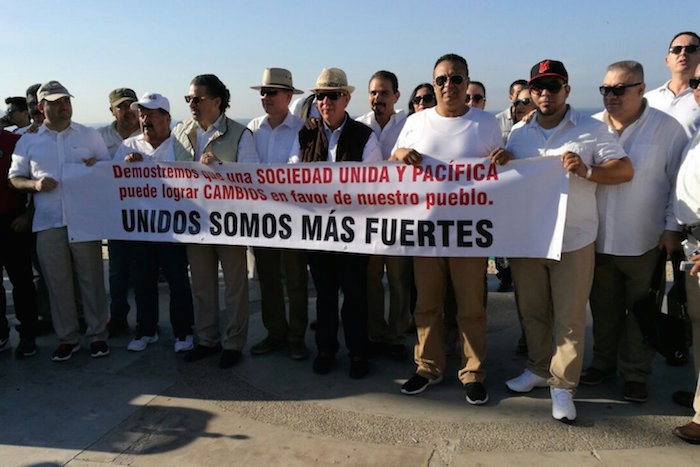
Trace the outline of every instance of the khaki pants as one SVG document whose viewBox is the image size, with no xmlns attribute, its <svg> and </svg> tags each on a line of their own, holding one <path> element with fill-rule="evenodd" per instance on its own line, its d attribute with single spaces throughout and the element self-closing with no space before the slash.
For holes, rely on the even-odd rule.
<svg viewBox="0 0 700 467">
<path fill-rule="evenodd" d="M 412 259 L 411 257 L 373 255 L 369 257 L 367 272 L 368 317 L 369 335 L 370 341 L 392 344 L 400 344 L 404 342 L 405 338 L 404 334 L 410 322 L 410 270 Z M 385 295 L 383 279 L 386 264 L 387 281 L 388 279 L 390 304 L 388 319 L 385 319 Z"/>
<path fill-rule="evenodd" d="M 594 264 L 594 248 L 592 244 L 578 250 L 562 254 L 561 262 L 546 259 L 514 258 L 510 260 L 515 283 L 519 293 L 519 304 L 528 346 L 528 359 L 527 368 L 538 376 L 549 378 L 549 384 L 554 387 L 572 389 L 578 385 L 583 359 L 586 307 L 592 284 Z"/>
<path fill-rule="evenodd" d="M 688 307 L 688 312 L 692 325 L 693 353 L 696 379 L 700 373 L 700 275 L 692 276 L 686 272 L 686 288 Z M 693 420 L 696 423 L 700 424 L 700 379 L 698 379 L 693 406 L 695 413 Z"/>
<path fill-rule="evenodd" d="M 189 244 L 186 249 L 190 266 L 195 318 L 195 329 L 201 345 L 212 347 L 218 344 L 220 340 L 224 349 L 242 350 L 247 340 L 249 311 L 246 248 L 238 246 L 204 245 L 195 245 Z M 219 261 L 223 270 L 224 280 L 225 316 L 229 319 L 222 339 L 221 337 L 219 319 L 219 296 L 218 277 Z"/>
<path fill-rule="evenodd" d="M 73 243 L 69 243 L 66 227 L 45 230 L 37 233 L 37 253 L 50 300 L 53 327 L 61 343 L 77 344 L 80 339 L 78 315 L 73 277 L 73 266 L 77 277 L 87 329 L 85 335 L 90 342 L 108 339 L 106 328 L 109 317 L 105 287 L 101 246 L 100 241 Z"/>
<path fill-rule="evenodd" d="M 433 378 L 440 376 L 444 371 L 446 363 L 444 343 L 443 309 L 448 278 L 452 278 L 457 304 L 457 320 L 463 342 L 462 355 L 462 366 L 458 374 L 460 381 L 464 384 L 472 382 L 483 382 L 486 376 L 483 366 L 486 355 L 486 316 L 484 306 L 484 277 L 487 266 L 487 258 L 452 258 L 414 257 L 414 270 L 417 293 L 417 302 L 414 317 L 417 330 L 418 342 L 415 348 L 415 361 L 418 367 L 417 373 L 424 377 Z"/>
<path fill-rule="evenodd" d="M 625 381 L 646 383 L 651 373 L 652 361 L 655 355 L 654 349 L 644 343 L 638 321 L 632 310 L 634 303 L 644 297 L 649 289 L 652 274 L 656 266 L 661 252 L 657 247 L 640 256 L 615 256 L 604 254 L 596 254 L 593 284 L 590 297 L 590 304 L 593 320 L 593 358 L 591 366 L 606 373 L 614 373 L 618 368 Z"/>
</svg>

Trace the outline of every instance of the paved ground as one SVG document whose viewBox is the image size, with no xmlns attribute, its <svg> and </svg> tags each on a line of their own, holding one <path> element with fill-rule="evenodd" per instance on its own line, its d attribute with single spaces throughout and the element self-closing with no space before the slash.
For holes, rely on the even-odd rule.
<svg viewBox="0 0 700 467">
<path fill-rule="evenodd" d="M 542 388 L 524 396 L 506 392 L 504 381 L 522 371 L 525 360 L 514 353 L 518 330 L 512 293 L 489 293 L 488 405 L 475 408 L 466 403 L 456 375 L 458 361 L 451 360 L 446 381 L 417 396 L 400 395 L 399 387 L 415 370 L 411 361 L 399 363 L 381 357 L 371 361 L 371 374 L 362 381 L 348 378 L 348 360 L 341 354 L 334 372 L 321 377 L 311 372 L 311 360 L 294 362 L 282 351 L 262 357 L 251 357 L 246 348 L 242 362 L 231 370 L 219 370 L 215 358 L 189 364 L 172 351 L 173 338 L 167 320 L 167 286 L 161 286 L 161 340 L 141 353 L 126 352 L 127 336 L 111 340 L 112 355 L 95 361 L 84 349 L 66 363 L 52 363 L 49 356 L 56 344 L 53 335 L 39 338 L 39 355 L 19 362 L 8 351 L 0 355 L 0 465 L 71 466 L 120 465 L 151 466 L 180 465 L 324 465 L 432 466 L 491 465 L 700 465 L 700 447 L 686 444 L 669 433 L 673 426 L 689 421 L 690 412 L 670 402 L 673 390 L 693 387 L 691 367 L 669 368 L 661 358 L 655 360 L 651 401 L 640 405 L 622 401 L 622 381 L 613 378 L 598 387 L 581 387 L 576 396 L 579 418 L 573 426 L 552 420 L 548 390 Z M 251 280 L 250 343 L 265 337 L 259 312 L 259 292 L 256 280 Z M 496 290 L 496 279 L 490 275 L 490 290 Z M 307 344 L 313 348 L 313 333 L 308 333 Z"/>
</svg>

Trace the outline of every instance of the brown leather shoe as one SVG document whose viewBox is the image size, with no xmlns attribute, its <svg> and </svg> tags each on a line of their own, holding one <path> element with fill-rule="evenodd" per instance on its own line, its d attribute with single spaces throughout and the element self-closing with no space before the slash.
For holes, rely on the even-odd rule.
<svg viewBox="0 0 700 467">
<path fill-rule="evenodd" d="M 640 403 L 646 402 L 648 399 L 648 388 L 646 383 L 641 382 L 627 381 L 624 385 L 624 400 Z"/>
<path fill-rule="evenodd" d="M 691 422 L 685 425 L 677 427 L 672 431 L 674 435 L 689 443 L 694 444 L 700 444 L 700 424 L 693 422 Z"/>
</svg>

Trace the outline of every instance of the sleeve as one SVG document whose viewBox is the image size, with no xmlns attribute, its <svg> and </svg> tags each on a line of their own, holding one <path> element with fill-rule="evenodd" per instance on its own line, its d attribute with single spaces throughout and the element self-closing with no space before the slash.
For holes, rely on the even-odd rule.
<svg viewBox="0 0 700 467">
<path fill-rule="evenodd" d="M 609 161 L 628 157 L 621 145 L 619 143 L 617 136 L 610 132 L 606 124 L 595 121 L 599 124 L 595 132 L 595 147 L 593 153 L 593 161 L 597 166 Z"/>
<path fill-rule="evenodd" d="M 107 161 L 113 159 L 110 155 L 109 151 L 103 139 L 100 134 L 97 130 L 91 130 L 91 134 L 93 141 L 93 146 L 94 156 L 98 160 Z"/>
<path fill-rule="evenodd" d="M 667 158 L 666 171 L 666 175 L 669 182 L 669 187 L 668 199 L 665 211 L 665 230 L 680 231 L 681 227 L 677 221 L 675 214 L 675 200 L 674 196 L 676 189 L 676 182 L 684 150 L 688 142 L 688 138 L 684 128 L 679 124 L 675 124 L 674 130 Z M 674 119 L 673 123 L 676 123 Z"/>
<path fill-rule="evenodd" d="M 292 164 L 301 162 L 300 157 L 300 144 L 298 134 L 294 139 L 288 160 L 288 163 Z"/>
<path fill-rule="evenodd" d="M 250 130 L 246 129 L 241 136 L 238 145 L 238 152 L 237 156 L 238 162 L 256 163 L 260 163 L 259 157 L 257 153 L 253 136 L 252 132 Z"/>
<path fill-rule="evenodd" d="M 362 158 L 362 162 L 379 162 L 383 161 L 383 158 L 380 145 L 376 136 L 373 131 L 364 147 Z"/>
<path fill-rule="evenodd" d="M 26 137 L 22 137 L 17 143 L 13 153 L 10 167 L 8 173 L 8 179 L 19 177 L 32 178 L 30 163 L 30 159 L 27 154 L 27 146 L 26 142 L 30 139 Z"/>
</svg>

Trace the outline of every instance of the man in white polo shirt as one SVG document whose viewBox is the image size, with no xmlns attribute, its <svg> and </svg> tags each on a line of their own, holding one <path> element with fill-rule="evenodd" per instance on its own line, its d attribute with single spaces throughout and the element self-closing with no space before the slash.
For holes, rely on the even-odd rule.
<svg viewBox="0 0 700 467">
<path fill-rule="evenodd" d="M 608 68 L 600 88 L 606 110 L 594 116 L 608 125 L 610 133 L 616 135 L 635 167 L 635 175 L 632 181 L 617 185 L 599 185 L 596 192 L 599 219 L 594 276 L 590 299 L 593 322 L 593 359 L 591 365 L 580 377 L 581 384 L 594 385 L 619 371 L 624 381 L 624 399 L 634 402 L 645 402 L 649 396 L 647 382 L 651 374 L 651 363 L 655 353 L 654 349 L 644 343 L 638 322 L 632 310 L 634 303 L 645 296 L 660 257 L 680 249 L 680 229 L 673 212 L 673 192 L 681 155 L 687 141 L 684 129 L 673 117 L 649 106 L 643 96 L 645 88 L 642 64 L 634 61 L 622 61 L 611 64 Z"/>
<path fill-rule="evenodd" d="M 368 320 L 370 347 L 387 347 L 391 358 L 398 361 L 406 359 L 408 354 L 405 344 L 405 333 L 410 321 L 411 256 L 393 256 L 373 255 L 369 257 L 367 276 Z M 406 114 L 402 111 L 396 111 L 394 107 L 400 96 L 397 76 L 392 72 L 381 70 L 373 74 L 368 83 L 369 103 L 372 111 L 360 116 L 356 120 L 370 127 L 378 138 L 384 160 L 388 160 L 401 130 L 406 122 Z M 385 266 L 389 288 L 390 305 L 388 319 L 385 319 L 385 305 L 383 281 Z"/>
<path fill-rule="evenodd" d="M 573 402 L 573 393 L 578 384 L 582 366 L 586 307 L 592 284 L 594 264 L 594 243 L 598 229 L 598 216 L 595 195 L 597 184 L 618 184 L 633 179 L 633 166 L 616 139 L 601 122 L 578 113 L 565 103 L 570 91 L 567 71 L 560 61 L 544 60 L 532 66 L 529 83 L 532 98 L 537 108 L 536 116 L 527 123 L 520 122 L 514 126 L 509 137 L 507 148 L 516 159 L 535 157 L 559 157 L 570 179 L 561 260 L 522 258 L 511 258 L 511 266 L 519 298 L 519 307 L 528 345 L 528 366 L 521 375 L 506 382 L 507 387 L 514 392 L 528 392 L 537 387 L 549 387 L 552 399 L 552 415 L 556 420 L 573 421 L 576 417 L 576 409 Z"/>
<path fill-rule="evenodd" d="M 251 347 L 251 355 L 261 355 L 288 346 L 290 357 L 295 360 L 305 359 L 309 354 L 304 339 L 308 318 L 308 277 L 306 256 L 303 250 L 297 250 L 263 247 L 255 247 L 254 251 L 261 292 L 261 309 L 263 322 L 268 334 L 264 339 Z M 289 112 L 289 104 L 293 95 L 303 93 L 294 87 L 291 72 L 281 68 L 266 68 L 263 73 L 261 85 L 250 87 L 259 91 L 265 115 L 255 118 L 247 126 L 253 133 L 257 152 L 262 164 L 286 164 L 292 147 L 303 124 L 302 120 Z M 289 301 L 289 319 L 286 318 L 284 290 L 282 283 L 282 264 L 284 267 L 286 288 Z"/>
<path fill-rule="evenodd" d="M 689 81 L 700 61 L 700 37 L 694 32 L 687 31 L 676 34 L 670 43 L 665 62 L 671 73 L 671 79 L 658 88 L 644 94 L 650 106 L 666 112 L 678 120 L 684 128 L 688 138 L 692 137 L 700 127 L 700 108 L 693 98 L 693 91 L 689 87 Z"/>
<path fill-rule="evenodd" d="M 62 173 L 66 164 L 84 164 L 91 167 L 97 160 L 111 160 L 110 155 L 98 131 L 71 121 L 72 114 L 71 95 L 58 81 L 50 81 L 41 85 L 37 94 L 39 105 L 45 116 L 44 123 L 36 133 L 26 133 L 16 145 L 8 177 L 13 188 L 33 194 L 35 207 L 33 231 L 37 232 L 37 253 L 50 298 L 53 325 L 60 344 L 51 357 L 55 361 L 67 361 L 79 348 L 80 335 L 72 272 L 73 266 L 77 275 L 87 327 L 86 337 L 90 342 L 91 357 L 101 357 L 109 354 L 106 327 L 108 316 L 103 276 L 101 245 L 100 241 L 69 243 L 62 202 Z"/>
</svg>

